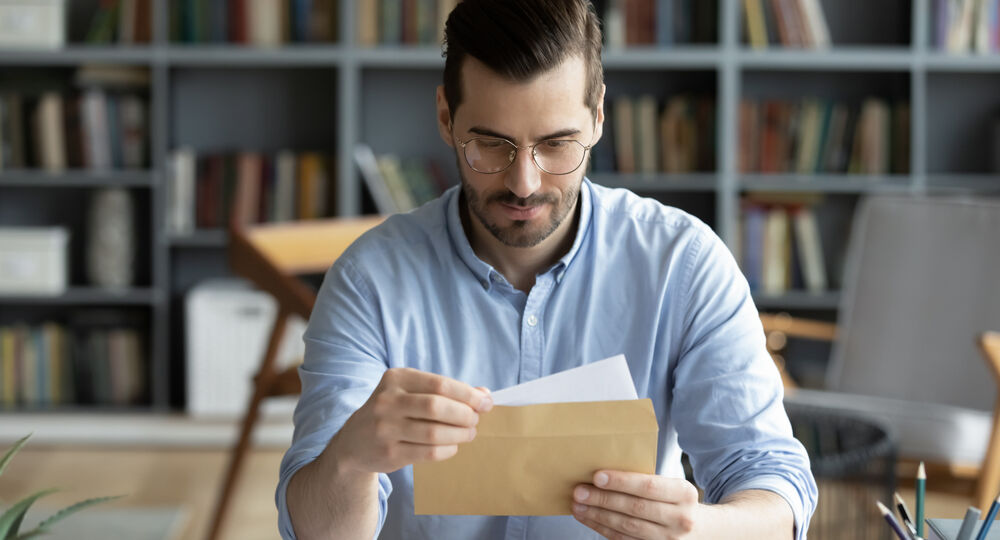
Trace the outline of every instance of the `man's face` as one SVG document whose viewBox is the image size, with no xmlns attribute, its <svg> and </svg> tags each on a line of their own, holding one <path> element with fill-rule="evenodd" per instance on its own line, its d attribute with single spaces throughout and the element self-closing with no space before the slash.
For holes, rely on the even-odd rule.
<svg viewBox="0 0 1000 540">
<path fill-rule="evenodd" d="M 438 119 L 442 137 L 455 149 L 462 189 L 471 215 L 502 244 L 512 247 L 534 247 L 568 224 L 567 218 L 573 213 L 586 167 L 585 163 L 570 174 L 556 175 L 544 172 L 535 165 L 530 150 L 523 147 L 540 141 L 574 139 L 586 146 L 598 141 L 603 120 L 603 107 L 599 108 L 597 122 L 584 103 L 586 70 L 583 59 L 573 56 L 556 68 L 526 83 L 511 82 L 498 75 L 476 59 L 468 57 L 462 65 L 463 101 L 452 118 L 448 113 L 442 87 L 438 91 Z M 470 168 L 459 142 L 482 136 L 504 138 L 519 146 L 514 162 L 504 171 L 492 174 L 480 173 Z M 452 130 L 448 130 L 448 119 L 452 120 Z"/>
</svg>

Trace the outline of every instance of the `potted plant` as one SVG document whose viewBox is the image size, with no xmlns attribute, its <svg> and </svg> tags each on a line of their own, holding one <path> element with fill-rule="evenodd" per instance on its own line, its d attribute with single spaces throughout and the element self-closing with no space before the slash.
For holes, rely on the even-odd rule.
<svg viewBox="0 0 1000 540">
<path fill-rule="evenodd" d="M 58 491 L 57 489 L 46 489 L 37 492 L 15 503 L 0 515 L 0 540 L 25 540 L 38 537 L 49 532 L 51 526 L 72 514 L 91 506 L 119 498 L 122 496 L 99 497 L 87 499 L 64 508 L 42 521 L 33 529 L 26 531 L 20 531 L 25 514 L 34 502 L 43 497 Z M 15 443 L 0 459 L 0 476 L 20 448 L 30 439 L 30 434 Z"/>
</svg>

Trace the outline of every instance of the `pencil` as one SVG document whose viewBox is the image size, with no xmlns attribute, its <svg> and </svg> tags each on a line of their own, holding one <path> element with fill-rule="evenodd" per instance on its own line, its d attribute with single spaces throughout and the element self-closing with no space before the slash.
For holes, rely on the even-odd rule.
<svg viewBox="0 0 1000 540">
<path fill-rule="evenodd" d="M 907 534 L 899 524 L 885 505 L 884 505 L 879 501 L 875 501 L 879 509 L 886 521 L 896 534 L 900 540 L 911 540 Z"/>
<path fill-rule="evenodd" d="M 903 524 L 907 529 L 912 537 L 917 534 L 912 520 L 906 507 L 905 503 L 898 493 L 894 493 L 898 511 Z"/>
<path fill-rule="evenodd" d="M 924 537 L 924 502 L 925 496 L 926 474 L 924 462 L 921 461 L 918 468 L 916 480 L 916 530 L 917 536 Z"/>
<path fill-rule="evenodd" d="M 971 540 L 975 526 L 981 514 L 980 509 L 970 506 L 967 510 L 958 533 L 955 538 L 955 540 Z"/>
<path fill-rule="evenodd" d="M 976 540 L 984 540 L 1000 507 L 1000 495 L 991 505 L 988 513 L 981 527 Z"/>
</svg>

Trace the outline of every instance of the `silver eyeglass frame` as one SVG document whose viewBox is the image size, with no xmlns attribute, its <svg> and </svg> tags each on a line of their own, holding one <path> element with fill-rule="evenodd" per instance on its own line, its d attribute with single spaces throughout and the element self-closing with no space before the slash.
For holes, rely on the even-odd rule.
<svg viewBox="0 0 1000 540">
<path fill-rule="evenodd" d="M 468 166 L 474 171 L 481 174 L 497 174 L 506 171 L 516 161 L 518 152 L 522 149 L 530 149 L 533 164 L 541 171 L 551 175 L 559 175 L 559 176 L 571 174 L 580 168 L 586 160 L 586 155 L 594 146 L 593 138 L 596 137 L 596 130 L 597 120 L 595 117 L 594 126 L 594 132 L 592 136 L 591 144 L 585 145 L 579 141 L 574 139 L 562 139 L 558 138 L 541 140 L 533 144 L 527 145 L 518 145 L 508 139 L 502 137 L 484 136 L 477 136 L 469 138 L 464 141 L 456 140 L 456 142 L 462 149 L 463 156 Z M 515 149 L 513 156 L 505 167 L 499 170 L 491 172 L 484 172 L 477 169 L 471 164 L 468 157 L 465 152 L 467 144 L 480 139 L 487 139 L 500 140 L 508 143 Z M 536 145 L 555 140 L 571 141 L 581 146 L 584 150 L 580 162 L 572 170 L 562 173 L 554 173 L 547 170 L 538 163 L 535 149 Z M 449 124 L 449 128 L 454 139 L 453 124 Z"/>
</svg>

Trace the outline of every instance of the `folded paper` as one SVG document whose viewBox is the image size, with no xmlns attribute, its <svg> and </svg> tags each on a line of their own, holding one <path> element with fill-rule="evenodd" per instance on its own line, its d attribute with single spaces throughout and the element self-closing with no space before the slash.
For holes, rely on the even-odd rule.
<svg viewBox="0 0 1000 540">
<path fill-rule="evenodd" d="M 594 473 L 601 468 L 653 474 L 655 469 L 658 426 L 651 399 L 551 403 L 517 406 L 496 406 L 489 412 L 481 415 L 475 440 L 461 445 L 456 455 L 444 461 L 415 464 L 413 468 L 415 513 L 419 515 L 434 514 L 461 515 L 562 515 L 571 513 L 572 491 L 577 484 L 591 482 Z"/>
</svg>

